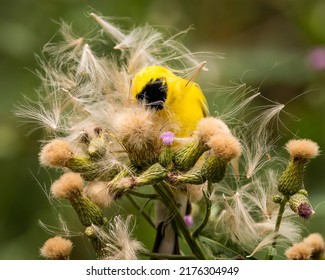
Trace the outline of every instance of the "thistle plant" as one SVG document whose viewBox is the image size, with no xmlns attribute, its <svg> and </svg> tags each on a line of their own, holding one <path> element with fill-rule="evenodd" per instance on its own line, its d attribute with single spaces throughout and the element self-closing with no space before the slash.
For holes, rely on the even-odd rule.
<svg viewBox="0 0 325 280">
<path fill-rule="evenodd" d="M 39 156 L 40 165 L 57 169 L 61 174 L 48 189 L 52 200 L 65 200 L 69 203 L 98 259 L 215 259 L 260 258 L 319 259 L 324 257 L 324 242 L 319 234 L 303 239 L 302 230 L 304 221 L 313 217 L 314 211 L 304 184 L 304 171 L 309 161 L 320 153 L 317 143 L 307 139 L 295 139 L 288 142 L 286 148 L 291 156 L 282 171 L 277 167 L 286 160 L 276 154 L 276 141 L 272 140 L 272 123 L 284 108 L 283 104 L 271 104 L 263 108 L 250 107 L 251 101 L 261 97 L 260 93 L 241 85 L 226 89 L 231 106 L 217 112 L 217 116 L 207 116 L 198 122 L 193 132 L 185 136 L 177 136 L 180 129 L 173 111 L 159 111 L 161 104 L 156 100 L 149 106 L 134 99 L 130 93 L 134 76 L 145 66 L 160 65 L 192 82 L 201 70 L 206 70 L 206 62 L 199 59 L 199 54 L 191 53 L 180 41 L 184 31 L 170 37 L 148 25 L 133 28 L 124 32 L 110 20 L 92 13 L 91 17 L 100 31 L 89 38 L 76 36 L 70 25 L 63 23 L 60 30 L 63 41 L 46 44 L 40 61 L 40 68 L 37 72 L 41 80 L 38 101 L 27 100 L 24 104 L 19 104 L 16 114 L 29 124 L 33 123 L 45 129 L 47 138 L 42 140 Z M 152 247 L 145 246 L 132 231 L 140 219 L 123 210 L 122 200 L 128 200 L 130 204 L 157 233 L 156 241 L 160 233 L 174 232 L 166 240 L 177 245 L 171 253 L 163 253 L 155 251 L 155 236 L 146 242 Z M 73 247 L 69 230 L 64 230 L 45 242 L 40 251 L 43 257 L 49 259 L 69 259 Z M 216 88 L 214 99 L 223 98 L 224 90 Z M 154 85 L 161 91 L 165 89 L 166 85 L 160 80 Z M 285 254 L 277 250 L 286 247 Z M 155 206 L 156 212 L 151 211 Z"/>
</svg>

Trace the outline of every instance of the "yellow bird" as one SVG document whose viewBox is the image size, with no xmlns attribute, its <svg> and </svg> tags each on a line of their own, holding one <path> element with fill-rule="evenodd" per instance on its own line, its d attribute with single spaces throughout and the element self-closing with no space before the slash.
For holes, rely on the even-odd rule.
<svg viewBox="0 0 325 280">
<path fill-rule="evenodd" d="M 208 109 L 206 99 L 199 86 L 193 82 L 179 77 L 166 68 L 161 66 L 148 66 L 139 71 L 133 79 L 131 92 L 134 99 L 148 106 L 168 122 L 174 124 L 177 128 L 174 132 L 176 137 L 189 137 L 196 128 L 199 120 L 208 115 Z M 172 213 L 169 212 L 165 205 L 158 201 L 156 205 L 156 212 L 157 232 L 153 252 L 167 254 L 180 254 L 179 249 L 177 233 L 173 227 L 171 220 Z M 174 193 L 175 202 L 180 206 L 180 212 L 184 217 L 188 204 L 187 195 Z"/>
<path fill-rule="evenodd" d="M 132 92 L 133 97 L 138 101 L 144 103 L 151 108 L 157 111 L 157 113 L 173 123 L 177 126 L 177 131 L 173 131 L 177 137 L 189 137 L 195 129 L 199 120 L 208 115 L 208 109 L 205 97 L 197 84 L 177 76 L 169 70 L 161 66 L 148 66 L 139 71 L 133 79 Z"/>
</svg>

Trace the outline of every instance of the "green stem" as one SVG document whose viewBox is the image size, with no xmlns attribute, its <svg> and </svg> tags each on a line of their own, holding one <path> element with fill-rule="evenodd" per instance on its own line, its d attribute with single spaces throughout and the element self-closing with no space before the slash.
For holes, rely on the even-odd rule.
<svg viewBox="0 0 325 280">
<path fill-rule="evenodd" d="M 281 223 L 285 209 L 285 207 L 288 201 L 288 197 L 284 197 L 281 202 L 275 226 L 274 232 L 274 236 L 273 241 L 271 247 L 268 251 L 265 258 L 267 260 L 272 260 L 274 254 L 271 253 L 271 250 L 274 251 L 276 247 L 277 241 L 277 239 L 279 235 L 279 231 Z"/>
<path fill-rule="evenodd" d="M 185 223 L 183 218 L 180 214 L 177 206 L 175 202 L 172 194 L 169 189 L 169 185 L 164 181 L 160 183 L 153 186 L 157 192 L 161 197 L 164 204 L 169 208 L 172 213 L 174 213 L 174 218 L 179 230 L 180 230 L 183 236 L 197 259 L 202 259 L 202 260 L 206 259 L 206 258 L 203 252 L 196 239 L 194 239 L 188 227 Z"/>
<path fill-rule="evenodd" d="M 204 196 L 206 204 L 206 213 L 204 219 L 198 228 L 194 231 L 193 236 L 195 238 L 197 238 L 200 232 L 204 229 L 208 222 L 210 217 L 211 212 L 211 208 L 212 204 L 210 198 L 210 197 L 212 190 L 212 182 L 210 181 L 208 181 L 208 187 L 207 192 L 204 192 Z"/>
<path fill-rule="evenodd" d="M 137 192 L 138 191 L 129 190 L 127 193 L 131 195 L 143 198 L 152 199 L 159 199 L 159 196 L 156 194 L 149 194 Z"/>
<path fill-rule="evenodd" d="M 136 209 L 140 212 L 141 212 L 141 214 L 144 218 L 152 227 L 156 229 L 156 225 L 155 224 L 152 220 L 150 216 L 145 212 L 143 210 L 136 201 L 130 194 L 126 194 L 126 196 Z"/>
</svg>

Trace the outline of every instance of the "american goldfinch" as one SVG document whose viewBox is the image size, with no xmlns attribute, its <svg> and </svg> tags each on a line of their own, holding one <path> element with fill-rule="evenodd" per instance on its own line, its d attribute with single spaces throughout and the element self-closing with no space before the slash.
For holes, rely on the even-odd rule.
<svg viewBox="0 0 325 280">
<path fill-rule="evenodd" d="M 177 76 L 165 67 L 159 66 L 148 66 L 139 71 L 134 77 L 132 85 L 132 96 L 139 102 L 143 103 L 153 109 L 168 121 L 174 123 L 177 128 L 174 132 L 177 137 L 188 137 L 194 131 L 199 120 L 208 115 L 208 109 L 205 97 L 197 84 Z"/>
<path fill-rule="evenodd" d="M 199 120 L 208 115 L 208 109 L 205 97 L 197 83 L 179 77 L 166 68 L 161 66 L 148 66 L 139 71 L 133 78 L 131 93 L 134 99 L 154 110 L 167 122 L 174 124 L 176 128 L 174 132 L 176 137 L 189 137 L 195 129 Z M 173 215 L 162 202 L 158 201 L 156 205 L 156 211 L 157 233 L 154 246 L 153 251 L 157 253 L 170 254 L 180 254 L 178 243 L 177 233 L 171 221 Z M 174 193 L 175 204 L 179 205 L 179 210 L 182 216 L 185 216 L 185 212 L 188 205 L 187 195 L 182 192 Z"/>
</svg>

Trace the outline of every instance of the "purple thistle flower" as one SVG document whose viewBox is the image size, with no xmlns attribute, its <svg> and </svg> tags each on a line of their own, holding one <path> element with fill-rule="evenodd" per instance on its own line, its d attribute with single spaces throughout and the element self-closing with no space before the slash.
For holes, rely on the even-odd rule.
<svg viewBox="0 0 325 280">
<path fill-rule="evenodd" d="M 173 142 L 175 137 L 174 133 L 173 133 L 169 131 L 162 133 L 160 136 L 163 142 L 166 146 L 170 146 Z"/>
<path fill-rule="evenodd" d="M 309 219 L 314 212 L 310 205 L 306 202 L 301 203 L 298 207 L 298 214 L 301 218 L 305 219 Z"/>
<path fill-rule="evenodd" d="M 185 215 L 184 217 L 184 221 L 187 226 L 190 227 L 193 225 L 193 217 L 190 215 Z"/>
</svg>

